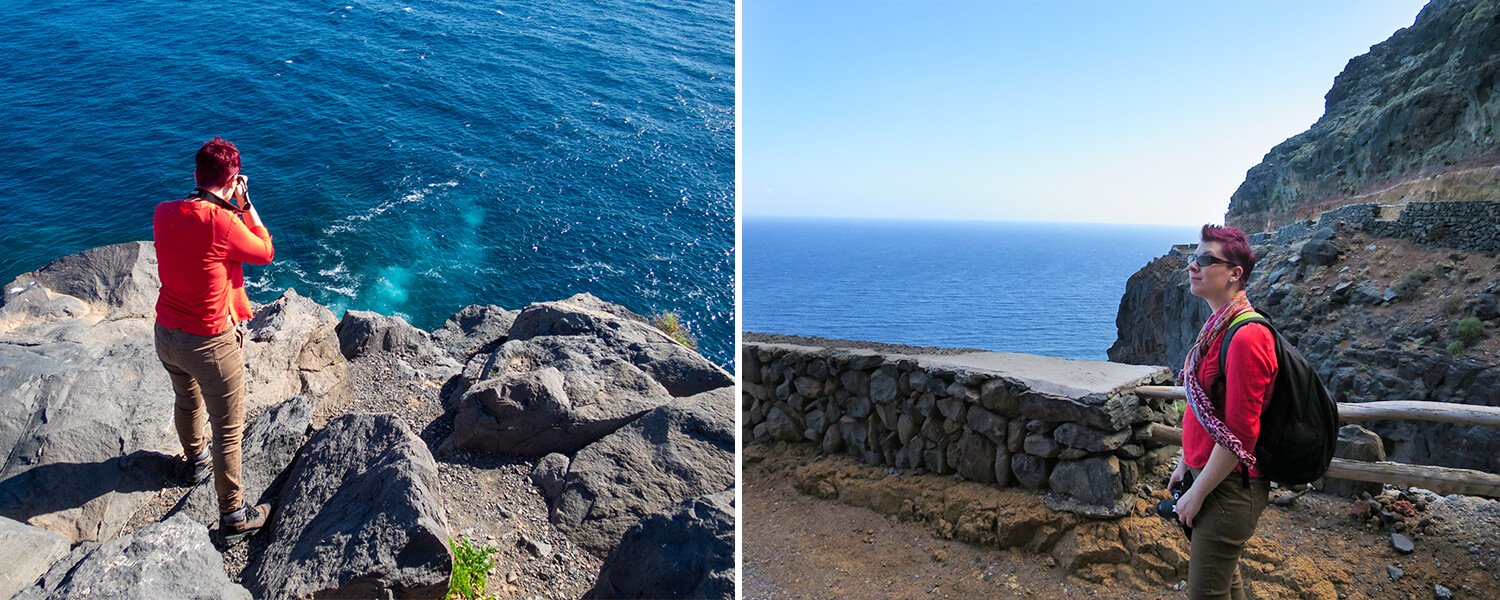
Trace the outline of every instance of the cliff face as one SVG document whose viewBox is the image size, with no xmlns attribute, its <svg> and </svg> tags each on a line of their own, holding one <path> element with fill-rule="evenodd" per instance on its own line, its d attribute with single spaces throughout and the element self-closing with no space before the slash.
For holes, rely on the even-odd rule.
<svg viewBox="0 0 1500 600">
<path fill-rule="evenodd" d="M 1500 118 L 1500 4 L 1493 0 L 1433 0 L 1420 12 L 1414 24 L 1348 62 L 1325 97 L 1325 114 L 1308 130 L 1276 146 L 1251 170 L 1230 201 L 1225 222 L 1252 231 L 1266 231 L 1344 204 L 1363 202 L 1391 203 L 1407 200 L 1468 200 L 1489 196 L 1500 184 L 1500 153 L 1495 125 Z"/>
<path fill-rule="evenodd" d="M 1492 333 L 1500 328 L 1500 263 L 1494 252 L 1471 252 L 1372 234 L 1358 223 L 1338 221 L 1325 214 L 1320 227 L 1288 227 L 1275 234 L 1255 235 L 1255 251 L 1260 259 L 1247 287 L 1251 301 L 1311 361 L 1338 402 L 1419 400 L 1500 406 L 1500 338 Z M 1208 315 L 1204 301 L 1188 294 L 1180 248 L 1146 266 L 1130 279 L 1118 316 L 1119 338 L 1109 352 L 1110 360 L 1138 364 L 1162 364 L 1180 368 L 1187 348 Z M 1500 472 L 1500 430 L 1409 421 L 1383 421 L 1368 425 L 1385 439 L 1389 460 Z M 1477 336 L 1460 333 L 1477 328 Z"/>
</svg>

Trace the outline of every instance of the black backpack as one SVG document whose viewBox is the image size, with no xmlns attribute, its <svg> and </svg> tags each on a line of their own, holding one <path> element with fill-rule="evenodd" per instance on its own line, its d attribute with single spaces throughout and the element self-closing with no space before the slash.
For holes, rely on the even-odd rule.
<svg viewBox="0 0 1500 600">
<path fill-rule="evenodd" d="M 1284 485 L 1308 484 L 1323 476 L 1331 463 L 1338 438 L 1339 420 L 1337 407 L 1316 372 L 1296 348 L 1279 333 L 1265 316 L 1252 312 L 1236 318 L 1224 334 L 1219 353 L 1220 374 L 1213 384 L 1211 397 L 1220 413 L 1224 410 L 1224 367 L 1231 338 L 1239 328 L 1250 323 L 1260 323 L 1273 334 L 1278 368 L 1271 397 L 1267 399 L 1262 409 L 1260 433 L 1254 451 L 1258 469 L 1263 477 Z"/>
</svg>

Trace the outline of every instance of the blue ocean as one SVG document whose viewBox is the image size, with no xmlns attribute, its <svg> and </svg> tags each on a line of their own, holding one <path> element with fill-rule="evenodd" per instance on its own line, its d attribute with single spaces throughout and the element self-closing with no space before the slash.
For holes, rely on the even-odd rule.
<svg viewBox="0 0 1500 600">
<path fill-rule="evenodd" d="M 1165 254 L 1173 244 L 1197 243 L 1197 227 L 1095 224 L 746 218 L 743 227 L 743 317 L 745 331 L 826 337 L 925 346 L 960 347 L 1102 361 L 1116 337 L 1115 317 L 1129 277 L 1151 260 Z"/>
<path fill-rule="evenodd" d="M 0 282 L 87 247 L 151 238 L 151 208 L 192 190 L 193 153 L 203 141 L 220 134 L 240 147 L 253 198 L 275 239 L 277 261 L 266 267 L 246 266 L 251 298 L 265 303 L 290 287 L 336 310 L 361 309 L 402 316 L 430 330 L 466 304 L 496 304 L 513 309 L 586 291 L 641 313 L 677 312 L 713 361 L 730 364 L 734 337 L 734 6 L 732 1 L 433 1 L 341 0 L 331 3 L 233 0 L 206 4 L 150 0 L 121 2 L 8 2 L 0 39 Z"/>
</svg>

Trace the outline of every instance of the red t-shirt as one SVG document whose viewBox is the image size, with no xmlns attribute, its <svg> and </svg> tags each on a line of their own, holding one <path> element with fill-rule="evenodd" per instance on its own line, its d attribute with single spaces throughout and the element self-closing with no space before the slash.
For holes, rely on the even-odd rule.
<svg viewBox="0 0 1500 600">
<path fill-rule="evenodd" d="M 224 332 L 236 323 L 253 317 L 243 281 L 242 262 L 266 265 L 275 257 L 272 239 L 265 227 L 249 227 L 233 212 L 207 202 L 190 200 L 178 200 L 159 204 L 154 211 L 153 226 L 159 273 L 162 285 L 156 306 L 157 322 L 163 326 L 205 336 L 214 336 Z"/>
<path fill-rule="evenodd" d="M 1260 417 L 1264 403 L 1272 395 L 1277 367 L 1274 338 L 1268 328 L 1253 323 L 1241 326 L 1232 339 L 1227 358 L 1229 367 L 1225 383 L 1225 412 L 1219 416 L 1245 448 L 1253 452 L 1260 430 Z M 1189 408 L 1183 417 L 1182 442 L 1185 463 L 1190 467 L 1200 469 L 1206 465 L 1215 443 Z M 1199 381 L 1207 391 L 1220 372 L 1219 354 L 1222 336 L 1213 342 L 1199 364 Z M 1258 469 L 1251 468 L 1251 477 L 1261 476 Z"/>
</svg>

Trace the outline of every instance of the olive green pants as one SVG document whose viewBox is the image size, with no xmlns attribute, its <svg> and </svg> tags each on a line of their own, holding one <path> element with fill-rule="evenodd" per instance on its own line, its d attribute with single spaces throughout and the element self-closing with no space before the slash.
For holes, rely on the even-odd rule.
<svg viewBox="0 0 1500 600">
<path fill-rule="evenodd" d="M 221 514 L 238 510 L 243 504 L 243 489 L 241 481 L 241 444 L 244 425 L 244 383 L 243 336 L 238 327 L 232 327 L 218 336 L 205 337 L 156 324 L 155 329 L 155 344 L 158 356 L 169 375 L 175 395 L 174 420 L 176 431 L 188 460 L 201 455 L 209 443 L 203 427 L 205 413 L 213 437 L 212 452 L 215 488 Z"/>
<path fill-rule="evenodd" d="M 1242 550 L 1252 535 L 1268 500 L 1269 481 L 1252 477 L 1247 488 L 1239 473 L 1231 473 L 1206 497 L 1194 520 L 1190 549 L 1188 590 L 1190 599 L 1223 599 L 1244 600 L 1246 595 L 1238 563 Z"/>
</svg>

